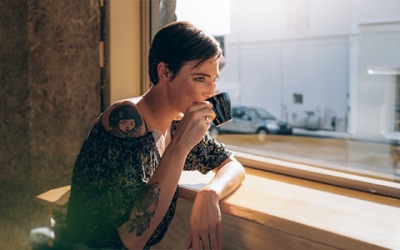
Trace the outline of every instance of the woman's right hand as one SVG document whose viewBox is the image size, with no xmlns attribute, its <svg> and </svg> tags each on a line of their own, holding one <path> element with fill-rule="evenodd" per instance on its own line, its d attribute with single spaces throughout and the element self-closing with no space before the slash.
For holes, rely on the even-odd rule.
<svg viewBox="0 0 400 250">
<path fill-rule="evenodd" d="M 175 133 L 172 141 L 177 143 L 178 145 L 183 146 L 186 150 L 190 151 L 204 136 L 209 128 L 210 124 L 215 117 L 215 113 L 212 109 L 212 103 L 205 101 L 196 103 L 189 107 L 186 111 Z"/>
</svg>

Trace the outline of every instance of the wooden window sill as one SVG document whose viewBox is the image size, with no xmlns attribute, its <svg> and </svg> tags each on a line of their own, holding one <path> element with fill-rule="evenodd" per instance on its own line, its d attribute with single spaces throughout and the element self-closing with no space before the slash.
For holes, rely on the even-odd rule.
<svg viewBox="0 0 400 250">
<path fill-rule="evenodd" d="M 324 245 L 324 248 L 357 249 L 400 249 L 400 199 L 368 193 L 331 185 L 250 168 L 246 168 L 246 178 L 241 187 L 219 204 L 224 215 L 242 219 L 252 223 L 250 227 L 257 228 L 257 233 L 264 228 L 285 234 L 283 239 L 294 238 L 317 244 L 317 249 Z M 213 177 L 213 173 L 203 175 L 198 172 L 183 172 L 179 183 L 180 195 L 180 200 L 193 201 L 198 190 L 203 186 Z M 38 202 L 55 210 L 66 212 L 66 205 L 68 200 L 70 187 L 66 186 L 49 191 L 36 197 Z M 250 237 L 250 233 L 241 232 L 241 237 Z M 258 233 L 258 239 L 263 240 L 263 235 Z M 233 222 L 230 227 L 237 227 Z M 186 216 L 183 221 L 187 222 Z"/>
<path fill-rule="evenodd" d="M 344 188 L 250 168 L 246 168 L 246 178 L 241 187 L 232 195 L 221 201 L 220 206 L 223 213 L 244 219 L 291 235 L 327 246 L 343 249 L 400 249 L 400 200 L 395 198 L 387 197 Z M 180 197 L 189 201 L 193 201 L 198 190 L 213 177 L 213 173 L 204 176 L 197 172 L 184 172 L 180 181 Z"/>
</svg>

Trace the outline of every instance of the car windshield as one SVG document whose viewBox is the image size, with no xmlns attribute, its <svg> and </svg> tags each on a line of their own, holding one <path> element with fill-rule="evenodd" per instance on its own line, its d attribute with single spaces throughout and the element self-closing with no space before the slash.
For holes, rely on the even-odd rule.
<svg viewBox="0 0 400 250">
<path fill-rule="evenodd" d="M 259 108 L 255 108 L 254 110 L 257 116 L 258 117 L 263 120 L 270 120 L 277 119 L 274 116 L 267 111 L 263 109 Z"/>
</svg>

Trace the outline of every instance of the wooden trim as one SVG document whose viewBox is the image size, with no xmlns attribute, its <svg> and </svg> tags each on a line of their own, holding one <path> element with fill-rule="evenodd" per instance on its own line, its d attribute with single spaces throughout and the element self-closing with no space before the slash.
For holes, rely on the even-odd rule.
<svg viewBox="0 0 400 250">
<path fill-rule="evenodd" d="M 235 151 L 234 154 L 237 159 L 245 166 L 264 170 L 277 173 L 319 182 L 343 187 L 353 189 L 370 193 L 393 197 L 400 198 L 400 183 L 383 180 L 370 177 L 341 172 L 308 165 L 279 160 L 261 156 Z"/>
<path fill-rule="evenodd" d="M 246 168 L 246 178 L 241 187 L 232 194 L 219 203 L 223 214 L 251 222 L 257 228 L 262 227 L 265 235 L 260 233 L 257 237 L 261 242 L 276 232 L 283 233 L 276 237 L 295 239 L 296 243 L 303 239 L 314 245 L 326 246 L 330 248 L 349 249 L 400 249 L 400 225 L 399 221 L 400 215 L 400 199 L 392 198 L 302 179 L 251 168 Z M 213 178 L 214 172 L 204 175 L 196 171 L 183 171 L 179 183 L 179 195 L 181 199 L 191 201 L 195 199 L 197 192 Z M 55 210 L 66 212 L 66 209 L 70 186 L 65 186 L 45 193 L 36 197 L 36 201 Z M 278 242 L 276 249 L 285 249 L 286 243 Z M 252 225 L 247 223 L 246 228 Z M 246 235 L 240 237 L 252 237 Z"/>
<path fill-rule="evenodd" d="M 333 250 L 334 248 L 302 238 L 271 228 L 237 217 L 222 213 L 223 249 L 232 250 L 244 249 L 247 250 L 261 250 L 265 249 L 274 250 L 302 249 L 313 250 Z M 193 203 L 179 197 L 175 215 L 162 241 L 151 249 L 187 249 L 186 243 L 188 238 L 190 215 L 192 209 Z"/>
<path fill-rule="evenodd" d="M 104 1 L 100 1 L 101 22 L 100 39 L 99 51 L 100 63 L 100 73 L 101 77 L 100 88 L 100 99 L 101 105 L 100 112 L 104 112 L 104 111 L 110 104 L 110 67 L 109 63 L 110 53 L 109 49 L 110 45 L 110 1 L 108 0 L 107 1 L 103 0 Z"/>
<path fill-rule="evenodd" d="M 100 68 L 104 68 L 104 41 L 100 41 L 99 44 L 99 66 Z"/>
<path fill-rule="evenodd" d="M 49 207 L 53 210 L 55 211 L 59 211 L 66 214 L 67 210 L 67 205 L 70 193 L 70 189 L 71 187 L 72 186 L 68 185 L 66 186 L 53 189 L 52 189 L 46 192 L 35 197 L 35 201 L 44 206 Z"/>
<path fill-rule="evenodd" d="M 140 63 L 141 67 L 140 72 L 141 77 L 140 90 L 141 94 L 144 94 L 150 87 L 150 78 L 148 72 L 148 58 L 147 58 L 151 43 L 151 1 L 141 1 L 140 4 L 141 22 L 140 20 L 141 38 L 141 50 L 140 48 L 141 53 L 140 58 L 141 56 Z"/>
<path fill-rule="evenodd" d="M 382 196 L 292 177 L 246 167 L 246 178 L 241 187 L 233 194 L 219 203 L 223 213 L 244 219 L 298 238 L 334 248 L 345 249 L 400 249 L 400 226 L 398 222 L 400 217 L 400 200 Z M 204 176 L 197 172 L 184 172 L 181 177 L 179 190 L 181 198 L 193 201 L 198 190 L 212 179 L 213 173 Z M 285 244 L 281 242 L 280 249 L 284 249 Z"/>
</svg>

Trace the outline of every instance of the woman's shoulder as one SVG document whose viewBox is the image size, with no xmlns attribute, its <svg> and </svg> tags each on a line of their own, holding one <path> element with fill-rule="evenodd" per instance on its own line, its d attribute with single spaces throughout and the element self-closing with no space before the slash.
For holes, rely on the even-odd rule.
<svg viewBox="0 0 400 250">
<path fill-rule="evenodd" d="M 126 99 L 118 101 L 113 104 L 108 108 L 104 111 L 101 117 L 101 123 L 104 129 L 115 136 L 124 138 L 135 137 L 141 136 L 147 133 L 143 117 L 136 105 L 139 99 L 140 98 L 134 98 L 130 99 Z"/>
</svg>

